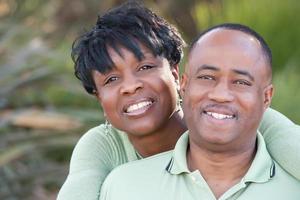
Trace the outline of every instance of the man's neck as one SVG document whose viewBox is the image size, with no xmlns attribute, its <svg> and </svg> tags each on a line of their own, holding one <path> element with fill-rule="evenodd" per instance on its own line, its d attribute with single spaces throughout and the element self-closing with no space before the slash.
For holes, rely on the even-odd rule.
<svg viewBox="0 0 300 200">
<path fill-rule="evenodd" d="M 135 137 L 131 136 L 133 135 L 128 134 L 130 142 L 131 142 L 138 153 L 144 158 L 150 156 L 163 152 L 168 151 L 174 149 L 176 143 L 179 138 L 187 129 L 183 119 L 183 114 L 181 110 L 176 113 L 174 113 L 172 117 L 169 119 L 168 123 L 164 124 L 164 126 L 157 130 L 153 133 L 149 133 L 147 136 Z"/>
<path fill-rule="evenodd" d="M 255 143 L 246 150 L 239 152 L 232 152 L 228 153 L 222 152 L 214 152 L 204 151 L 196 146 L 193 146 L 193 144 L 190 144 L 187 154 L 187 158 L 188 166 L 191 171 L 200 170 L 201 174 L 207 183 L 217 199 L 229 189 L 240 181 L 244 176 L 247 172 L 255 156 L 256 151 L 256 147 Z"/>
</svg>

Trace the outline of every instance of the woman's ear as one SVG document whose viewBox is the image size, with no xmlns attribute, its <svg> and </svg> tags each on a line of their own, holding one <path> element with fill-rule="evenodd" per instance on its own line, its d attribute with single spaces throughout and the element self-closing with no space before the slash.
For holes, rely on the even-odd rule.
<svg viewBox="0 0 300 200">
<path fill-rule="evenodd" d="M 97 90 L 93 90 L 93 96 L 96 98 L 98 102 L 101 106 L 103 109 L 102 103 L 101 96 L 98 92 Z"/>
<path fill-rule="evenodd" d="M 171 68 L 171 71 L 175 81 L 178 93 L 180 91 L 179 76 L 179 66 L 177 63 L 175 66 L 174 64 Z"/>
<path fill-rule="evenodd" d="M 94 96 L 97 100 L 101 107 L 103 111 L 103 115 L 106 120 L 107 118 L 106 117 L 106 113 L 104 108 L 102 104 L 101 94 L 100 96 L 99 93 L 97 91 L 93 94 Z"/>
<path fill-rule="evenodd" d="M 97 90 L 95 89 L 93 89 L 93 94 L 92 95 L 96 98 L 97 98 L 98 101 L 100 97 L 99 98 L 99 94 Z"/>
<path fill-rule="evenodd" d="M 180 65 L 176 64 L 172 66 L 171 69 L 172 74 L 176 82 L 177 80 L 179 83 L 179 66 Z"/>
</svg>

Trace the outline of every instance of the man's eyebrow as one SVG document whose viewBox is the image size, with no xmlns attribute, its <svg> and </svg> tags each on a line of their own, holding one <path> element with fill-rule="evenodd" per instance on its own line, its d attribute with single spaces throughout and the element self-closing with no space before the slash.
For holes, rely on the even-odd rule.
<svg viewBox="0 0 300 200">
<path fill-rule="evenodd" d="M 253 82 L 255 80 L 253 76 L 248 72 L 243 70 L 236 69 L 232 69 L 232 70 L 234 73 L 246 76 L 252 80 Z"/>
<path fill-rule="evenodd" d="M 216 67 L 211 65 L 204 64 L 199 67 L 198 68 L 196 72 L 197 73 L 200 71 L 205 70 L 220 71 L 220 69 Z"/>
</svg>

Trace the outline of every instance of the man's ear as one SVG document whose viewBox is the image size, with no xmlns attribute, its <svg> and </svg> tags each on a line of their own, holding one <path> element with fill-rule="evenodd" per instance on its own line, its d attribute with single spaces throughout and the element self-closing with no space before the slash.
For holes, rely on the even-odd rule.
<svg viewBox="0 0 300 200">
<path fill-rule="evenodd" d="M 272 84 L 268 85 L 264 90 L 264 109 L 266 109 L 271 105 L 271 101 L 273 96 L 273 91 L 274 89 Z"/>
<path fill-rule="evenodd" d="M 180 92 L 181 97 L 184 97 L 185 90 L 187 83 L 188 78 L 186 73 L 183 73 L 183 75 L 181 77 Z"/>
</svg>

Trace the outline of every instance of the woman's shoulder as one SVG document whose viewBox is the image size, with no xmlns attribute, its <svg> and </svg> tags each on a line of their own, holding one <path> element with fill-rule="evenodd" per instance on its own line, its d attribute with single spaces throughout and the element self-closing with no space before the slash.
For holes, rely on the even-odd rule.
<svg viewBox="0 0 300 200">
<path fill-rule="evenodd" d="M 81 137 L 79 141 L 84 140 L 92 141 L 95 140 L 100 140 L 98 139 L 105 140 L 113 139 L 118 140 L 124 140 L 125 137 L 127 137 L 125 132 L 124 134 L 124 132 L 117 129 L 111 125 L 101 124 L 97 126 L 90 129 Z"/>
<path fill-rule="evenodd" d="M 122 145 L 124 144 L 124 140 L 126 140 L 126 134 L 110 125 L 101 124 L 98 126 L 94 127 L 90 129 L 84 134 L 83 134 L 76 145 L 75 149 L 80 147 L 85 146 L 89 148 L 98 147 L 103 147 L 104 144 L 107 148 L 108 147 L 112 145 Z"/>
<path fill-rule="evenodd" d="M 89 130 L 84 134 L 82 136 L 77 143 L 73 151 L 70 164 L 70 169 L 68 177 L 58 195 L 58 199 L 96 199 L 102 184 L 105 178 L 115 167 L 127 162 L 127 155 L 123 143 L 124 137 L 120 131 L 110 126 L 108 130 L 106 125 L 102 124 Z"/>
<path fill-rule="evenodd" d="M 114 167 L 127 162 L 138 159 L 133 146 L 128 139 L 127 134 L 117 129 L 110 125 L 102 124 L 93 128 L 92 128 L 85 133 L 79 140 L 75 147 L 73 152 L 71 161 L 76 159 L 84 160 L 88 158 L 99 159 L 104 160 L 102 159 L 108 160 Z"/>
</svg>

